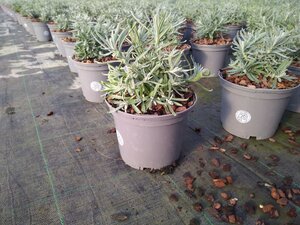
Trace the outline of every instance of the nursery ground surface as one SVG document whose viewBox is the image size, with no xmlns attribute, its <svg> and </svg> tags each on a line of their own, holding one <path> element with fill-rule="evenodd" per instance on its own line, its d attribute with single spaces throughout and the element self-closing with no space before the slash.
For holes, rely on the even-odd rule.
<svg viewBox="0 0 300 225">
<path fill-rule="evenodd" d="M 1 11 L 0 16 L 0 225 L 48 224 L 59 224 L 82 225 L 101 224 L 105 225 L 118 224 L 142 225 L 151 224 L 198 224 L 224 224 L 216 218 L 206 197 L 212 194 L 217 201 L 226 204 L 220 195 L 223 191 L 238 199 L 235 214 L 246 224 L 254 224 L 259 217 L 273 225 L 289 223 L 300 224 L 299 216 L 293 218 L 286 214 L 291 209 L 300 214 L 297 200 L 288 202 L 287 206 L 281 208 L 270 195 L 270 190 L 261 184 L 267 183 L 281 186 L 285 177 L 286 183 L 290 182 L 289 176 L 293 179 L 292 188 L 300 188 L 300 151 L 299 144 L 300 114 L 286 112 L 281 125 L 273 139 L 263 141 L 247 140 L 229 136 L 220 123 L 220 89 L 218 80 L 214 78 L 203 81 L 209 87 L 213 88 L 214 92 L 199 92 L 199 99 L 196 109 L 191 113 L 186 131 L 183 154 L 179 163 L 172 174 L 154 173 L 147 171 L 139 171 L 126 166 L 120 158 L 115 132 L 107 132 L 114 127 L 112 118 L 104 104 L 92 104 L 83 99 L 77 75 L 70 72 L 65 59 L 59 56 L 53 43 L 39 43 L 20 26 Z M 213 169 L 222 177 L 231 176 L 234 182 L 222 188 L 216 188 L 210 175 Z M 272 219 L 260 209 L 259 204 L 273 204 L 280 214 L 279 218 Z M 188 193 L 183 174 L 197 178 L 192 185 L 196 190 L 194 199 L 192 191 Z M 193 206 L 198 201 L 204 209 L 198 213 Z M 244 205 L 247 201 L 257 207 L 245 210 Z M 213 145 L 221 146 L 222 150 L 210 150 Z M 203 188 L 204 196 L 199 193 L 198 187 Z M 225 135 L 228 141 L 223 142 Z"/>
</svg>

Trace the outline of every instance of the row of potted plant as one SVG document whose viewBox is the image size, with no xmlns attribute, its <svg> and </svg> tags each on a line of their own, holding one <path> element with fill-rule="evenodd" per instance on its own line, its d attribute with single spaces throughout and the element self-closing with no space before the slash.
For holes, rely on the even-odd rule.
<svg viewBox="0 0 300 225">
<path fill-rule="evenodd" d="M 189 85 L 208 74 L 207 69 L 219 77 L 222 89 L 221 121 L 224 129 L 237 136 L 244 138 L 255 137 L 260 140 L 273 136 L 292 95 L 299 104 L 299 86 L 300 80 L 293 71 L 299 57 L 299 15 L 284 1 L 276 0 L 282 9 L 291 9 L 288 13 L 275 7 L 271 9 L 260 0 L 247 1 L 256 5 L 236 7 L 235 1 L 218 5 L 206 2 L 201 3 L 203 7 L 197 9 L 190 7 L 193 17 L 188 17 L 185 9 L 178 10 L 183 3 L 178 1 L 168 9 L 163 3 L 158 8 L 148 2 L 144 5 L 132 1 L 120 6 L 118 1 L 108 2 L 115 7 L 108 7 L 107 3 L 99 3 L 101 7 L 88 7 L 80 3 L 74 5 L 54 3 L 52 12 L 60 12 L 51 14 L 48 19 L 55 23 L 55 28 L 49 26 L 53 39 L 62 55 L 66 54 L 71 71 L 78 72 L 84 96 L 88 101 L 95 102 L 105 101 L 114 117 L 119 146 L 123 160 L 129 165 L 135 168 L 160 168 L 171 164 L 179 157 L 182 143 L 182 134 L 187 115 L 196 103 L 197 97 Z M 233 58 L 228 67 L 219 72 L 223 67 L 231 46 Z M 28 12 L 29 3 L 24 9 Z M 257 9 L 264 6 L 261 10 Z"/>
<path fill-rule="evenodd" d="M 236 34 L 242 27 L 247 27 L 249 30 L 266 27 L 270 24 L 274 25 L 274 20 L 278 24 L 285 23 L 289 20 L 281 17 L 287 17 L 295 18 L 293 22 L 297 22 L 297 8 L 293 9 L 287 13 L 284 9 L 289 9 L 291 4 L 280 2 L 280 12 L 278 9 L 279 7 L 271 7 L 262 1 L 255 0 L 256 5 L 248 6 L 251 1 L 238 4 L 234 1 L 228 2 L 222 2 L 216 5 L 209 2 L 204 1 L 200 3 L 192 0 L 190 4 L 183 5 L 183 1 L 176 1 L 176 5 L 169 5 L 175 13 L 177 12 L 186 18 L 186 23 L 184 29 L 184 34 L 189 33 L 194 35 L 184 35 L 183 39 L 193 46 L 191 50 L 194 60 L 210 70 L 212 75 L 217 76 L 218 70 L 227 64 L 227 60 L 232 41 Z M 94 15 L 97 10 L 91 10 L 91 7 L 86 7 L 86 4 L 77 3 L 73 4 L 54 2 L 50 7 L 55 10 L 48 10 L 47 8 L 41 7 L 43 10 L 48 12 L 47 16 L 44 16 L 44 21 L 51 22 L 49 26 L 53 27 L 53 22 L 55 22 L 60 26 L 58 30 L 64 30 L 72 16 L 69 15 L 71 11 L 77 13 L 80 11 L 94 11 Z M 95 15 L 102 15 L 104 11 L 104 16 L 119 17 L 121 21 L 128 13 L 126 8 L 128 7 L 133 10 L 146 10 L 138 5 L 135 1 L 130 1 L 127 7 L 122 4 L 122 9 L 117 5 L 118 1 L 112 1 L 110 7 L 102 4 L 95 6 L 95 8 L 104 8 L 105 10 L 98 10 L 100 12 Z M 59 38 L 57 45 L 63 56 L 65 53 L 61 46 Z M 144 4 L 146 9 L 153 8 L 152 4 L 146 4 L 144 0 L 141 4 Z M 191 7 L 196 5 L 199 6 L 193 11 Z M 116 8 L 121 10 L 121 13 L 110 8 Z M 55 21 L 51 21 L 51 17 L 56 17 Z M 41 14 L 45 15 L 45 13 L 34 13 L 37 15 Z M 26 0 L 17 0 L 18 3 Z M 57 34 L 59 37 L 66 34 Z M 38 4 L 27 4 L 30 5 L 40 5 Z M 31 10 L 20 10 L 23 11 L 33 11 Z"/>
</svg>

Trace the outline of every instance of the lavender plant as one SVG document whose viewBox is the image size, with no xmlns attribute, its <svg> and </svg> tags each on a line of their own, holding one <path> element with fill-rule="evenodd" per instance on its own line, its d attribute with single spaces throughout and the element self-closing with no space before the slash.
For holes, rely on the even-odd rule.
<svg viewBox="0 0 300 225">
<path fill-rule="evenodd" d="M 151 23 L 143 23 L 138 18 L 133 15 L 135 19 L 135 23 L 128 23 L 131 27 L 121 28 L 119 24 L 108 40 L 102 38 L 98 40 L 105 49 L 111 54 L 115 55 L 121 62 L 120 67 L 110 67 L 107 82 L 102 82 L 109 103 L 116 107 L 114 110 L 121 110 L 126 112 L 129 108 L 133 109 L 135 113 L 142 114 L 146 114 L 158 105 L 162 106 L 167 113 L 171 113 L 175 115 L 174 106 L 181 106 L 188 100 L 185 94 L 190 92 L 189 86 L 190 82 L 195 82 L 204 76 L 205 72 L 202 67 L 196 66 L 192 71 L 182 68 L 182 57 L 183 51 L 174 48 L 169 52 L 164 51 L 164 48 L 174 44 L 178 29 L 184 21 L 181 17 L 177 19 L 169 12 L 162 12 L 158 10 L 151 14 Z M 120 47 L 126 41 L 130 41 L 131 45 L 128 51 L 123 51 Z"/>
<path fill-rule="evenodd" d="M 245 30 L 241 31 L 239 35 L 233 43 L 233 47 L 235 60 L 230 63 L 229 67 L 231 68 L 228 72 L 229 76 L 241 76 L 245 75 L 252 81 L 259 83 L 259 76 L 269 80 L 273 83 L 272 87 L 275 88 L 277 83 L 283 80 L 291 80 L 292 78 L 287 73 L 287 69 L 291 62 L 291 53 L 295 52 L 296 50 L 294 42 L 295 36 L 290 32 L 289 32 L 274 28 L 272 31 L 264 31 L 258 30 L 250 32 L 246 32 Z"/>
</svg>

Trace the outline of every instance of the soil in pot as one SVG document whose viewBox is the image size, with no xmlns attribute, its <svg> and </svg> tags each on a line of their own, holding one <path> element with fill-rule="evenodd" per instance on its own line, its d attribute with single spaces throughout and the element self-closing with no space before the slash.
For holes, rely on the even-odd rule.
<svg viewBox="0 0 300 225">
<path fill-rule="evenodd" d="M 117 65 L 120 63 L 116 61 L 111 57 L 105 57 L 99 60 L 89 59 L 82 61 L 79 60 L 74 57 L 73 56 L 72 61 L 76 68 L 78 72 L 79 77 L 83 94 L 86 100 L 90 102 L 99 103 L 104 101 L 103 93 L 101 92 L 102 88 L 100 81 L 106 81 L 107 78 L 106 73 L 107 75 L 109 70 L 108 68 L 108 64 L 113 65 Z"/>
<path fill-rule="evenodd" d="M 218 73 L 221 68 L 224 68 L 224 65 L 228 56 L 232 41 L 231 39 L 223 38 L 216 39 L 212 40 L 207 38 L 202 38 L 204 39 L 199 39 L 193 40 L 191 44 L 192 48 L 192 56 L 195 62 L 200 64 L 204 67 L 210 70 L 212 76 L 217 76 Z"/>
<path fill-rule="evenodd" d="M 276 89 L 272 89 L 272 85 L 270 81 L 262 81 L 258 84 L 251 81 L 245 76 L 238 77 L 234 76 L 230 77 L 226 76 L 226 70 L 219 74 L 222 90 L 221 121 L 224 129 L 233 134 L 239 137 L 248 139 L 251 137 L 256 137 L 256 139 L 266 139 L 272 137 L 276 131 L 288 103 L 293 93 L 299 88 L 300 80 L 296 79 L 292 82 L 289 81 L 279 82 Z"/>
<path fill-rule="evenodd" d="M 72 37 L 67 37 L 62 39 L 62 43 L 64 47 L 66 54 L 67 59 L 70 71 L 76 73 L 78 72 L 76 67 L 73 62 L 72 58 L 75 52 L 74 50 L 75 48 L 76 43 L 76 39 Z"/>
<path fill-rule="evenodd" d="M 287 110 L 294 112 L 300 113 L 300 89 L 298 89 L 294 94 L 291 99 L 287 108 Z M 298 61 L 294 61 L 290 67 L 288 68 L 290 72 L 291 72 L 299 77 L 300 77 L 300 62 Z"/>
<path fill-rule="evenodd" d="M 183 109 L 176 108 L 176 111 L 181 111 L 175 116 L 171 114 L 166 115 L 161 105 L 156 106 L 147 114 L 139 115 L 141 114 L 132 114 L 134 109 L 128 109 L 127 113 L 122 111 L 112 112 L 114 119 L 121 157 L 126 164 L 136 169 L 144 169 L 148 168 L 153 169 L 160 169 L 169 165 L 172 165 L 180 156 L 183 145 L 183 139 L 187 120 L 188 112 L 190 112 L 194 106 L 197 99 L 191 93 L 192 101 L 187 101 Z M 113 110 L 114 106 L 108 103 L 109 109 Z"/>
</svg>

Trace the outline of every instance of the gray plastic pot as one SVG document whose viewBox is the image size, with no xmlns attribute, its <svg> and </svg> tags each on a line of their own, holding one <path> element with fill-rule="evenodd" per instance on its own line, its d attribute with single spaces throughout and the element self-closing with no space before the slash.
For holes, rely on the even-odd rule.
<svg viewBox="0 0 300 225">
<path fill-rule="evenodd" d="M 294 112 L 300 113 L 300 88 L 298 88 L 296 92 L 293 95 L 288 105 L 287 110 Z M 294 74 L 298 76 L 300 76 L 300 69 L 299 67 L 291 66 L 287 69 L 290 71 Z"/>
<path fill-rule="evenodd" d="M 13 19 L 16 23 L 18 21 L 17 14 L 17 12 L 16 14 L 13 10 L 12 12 L 13 16 Z"/>
<path fill-rule="evenodd" d="M 248 139 L 255 136 L 257 140 L 270 138 L 275 134 L 281 119 L 292 95 L 299 87 L 287 89 L 253 89 L 234 84 L 224 79 L 220 73 L 219 76 L 222 89 L 221 118 L 222 125 L 225 130 L 234 135 L 239 137 Z"/>
<path fill-rule="evenodd" d="M 32 31 L 33 30 L 33 27 L 29 25 L 29 21 L 26 17 L 22 16 L 21 19 L 22 25 L 25 29 L 27 32 L 31 34 Z M 31 30 L 31 27 L 32 29 L 31 31 L 30 28 Z"/>
<path fill-rule="evenodd" d="M 24 20 L 24 26 L 27 32 L 34 36 L 35 34 L 31 20 L 31 19 L 24 17 L 23 22 Z"/>
<path fill-rule="evenodd" d="M 52 31 L 56 29 L 57 29 L 57 25 L 52 23 L 48 23 L 47 25 L 50 31 Z"/>
<path fill-rule="evenodd" d="M 200 64 L 204 67 L 210 70 L 212 76 L 217 76 L 220 69 L 223 68 L 229 53 L 230 48 L 231 44 L 225 45 L 199 45 L 192 43 L 191 42 L 192 50 L 192 55 L 195 62 Z"/>
<path fill-rule="evenodd" d="M 78 72 L 76 67 L 73 62 L 72 58 L 74 54 L 74 50 L 75 48 L 76 42 L 68 42 L 62 41 L 62 43 L 64 47 L 66 54 L 67 59 L 70 71 L 76 73 Z"/>
<path fill-rule="evenodd" d="M 35 33 L 32 22 L 30 19 L 27 19 L 28 31 L 31 35 L 35 36 Z"/>
<path fill-rule="evenodd" d="M 192 23 L 186 23 L 184 27 L 183 37 L 182 41 L 186 41 L 188 42 L 192 39 L 193 39 L 196 28 L 194 24 Z"/>
<path fill-rule="evenodd" d="M 186 69 L 190 69 L 192 64 L 191 53 L 191 48 L 188 48 L 184 50 L 183 53 L 182 57 L 181 58 L 182 63 L 182 67 Z"/>
<path fill-rule="evenodd" d="M 49 29 L 53 42 L 54 40 L 54 33 L 56 33 L 52 31 L 54 30 L 58 27 L 57 26 L 56 24 L 50 24 L 48 23 L 47 25 Z"/>
<path fill-rule="evenodd" d="M 51 35 L 47 25 L 45 23 L 41 22 L 32 22 L 33 27 L 37 40 L 42 42 L 46 42 L 51 40 Z"/>
<path fill-rule="evenodd" d="M 104 101 L 103 93 L 101 93 L 102 87 L 100 83 L 98 82 L 102 81 L 106 81 L 107 79 L 106 73 L 107 75 L 109 70 L 108 67 L 108 63 L 84 63 L 76 61 L 72 59 L 71 59 L 73 63 L 77 69 L 79 77 L 83 94 L 86 100 L 90 102 L 99 103 Z M 109 64 L 116 65 L 120 63 L 115 61 L 113 62 L 109 62 Z"/>
<path fill-rule="evenodd" d="M 22 21 L 21 16 L 20 14 L 16 13 L 16 17 L 19 24 L 22 25 Z"/>
<path fill-rule="evenodd" d="M 52 34 L 54 34 L 53 39 L 53 40 L 57 47 L 60 54 L 64 57 L 66 57 L 66 53 L 62 42 L 62 38 L 69 37 L 73 36 L 71 32 L 53 32 L 52 30 Z"/>
<path fill-rule="evenodd" d="M 26 23 L 25 20 L 26 17 L 25 17 L 21 15 L 20 16 L 19 20 L 20 18 L 20 25 L 22 25 L 25 29 L 25 25 L 24 24 Z M 26 26 L 27 26 L 27 25 L 26 24 Z"/>
<path fill-rule="evenodd" d="M 225 30 L 225 35 L 226 37 L 231 39 L 233 40 L 236 36 L 239 30 L 241 30 L 242 26 L 243 25 L 226 25 L 225 28 L 226 32 Z"/>
<path fill-rule="evenodd" d="M 183 140 L 188 114 L 191 111 L 195 104 L 184 111 L 179 113 L 175 116 L 171 115 L 165 115 L 161 116 L 153 115 L 136 115 L 130 114 L 120 111 L 114 112 L 112 113 L 114 120 L 118 142 L 121 156 L 124 162 L 133 168 L 141 170 L 145 168 L 160 169 L 173 163 L 179 159 L 183 145 Z M 110 110 L 114 110 L 111 105 L 106 102 L 110 109 Z"/>
</svg>

